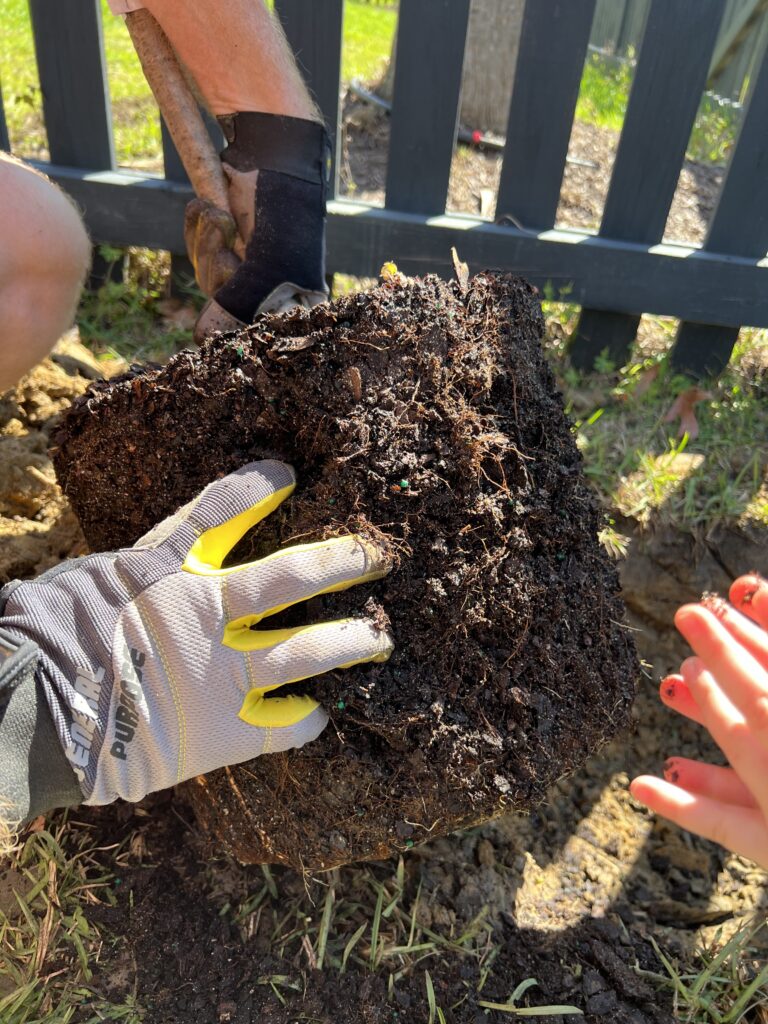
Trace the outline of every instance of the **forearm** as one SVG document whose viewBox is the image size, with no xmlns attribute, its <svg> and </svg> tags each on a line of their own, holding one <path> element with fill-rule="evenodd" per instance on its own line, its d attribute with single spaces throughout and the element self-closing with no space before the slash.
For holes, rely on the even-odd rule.
<svg viewBox="0 0 768 1024">
<path fill-rule="evenodd" d="M 200 0 L 184 6 L 182 17 L 177 0 L 144 0 L 144 5 L 161 25 L 178 55 L 196 82 L 210 111 L 217 116 L 243 111 L 256 111 L 321 121 L 321 117 L 301 77 L 280 25 L 261 0 Z"/>
</svg>

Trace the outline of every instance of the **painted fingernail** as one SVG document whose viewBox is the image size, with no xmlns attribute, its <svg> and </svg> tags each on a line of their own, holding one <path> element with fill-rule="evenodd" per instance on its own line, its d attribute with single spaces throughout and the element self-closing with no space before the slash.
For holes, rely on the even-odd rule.
<svg viewBox="0 0 768 1024">
<path fill-rule="evenodd" d="M 762 575 L 756 571 L 753 571 L 748 574 L 755 578 L 755 583 L 744 592 L 741 599 L 741 605 L 750 605 L 756 595 L 766 582 Z"/>
<path fill-rule="evenodd" d="M 675 760 L 671 758 L 664 763 L 664 775 L 667 780 L 673 783 L 677 783 L 679 779 L 679 770 L 677 769 Z"/>
</svg>

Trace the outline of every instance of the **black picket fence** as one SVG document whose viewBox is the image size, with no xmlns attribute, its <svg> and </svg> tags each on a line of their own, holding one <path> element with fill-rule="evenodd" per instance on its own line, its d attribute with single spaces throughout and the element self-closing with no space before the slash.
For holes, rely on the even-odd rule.
<svg viewBox="0 0 768 1024">
<path fill-rule="evenodd" d="M 740 326 L 768 327 L 768 59 L 763 57 L 753 78 L 745 113 L 704 244 L 700 247 L 662 243 L 665 225 L 708 72 L 726 0 L 650 0 L 631 92 L 599 232 L 554 227 L 571 129 L 595 8 L 595 0 L 528 0 L 523 21 L 497 205 L 500 223 L 445 211 L 451 162 L 455 148 L 462 68 L 470 0 L 400 0 L 385 208 L 339 198 L 335 170 L 329 206 L 328 271 L 375 277 L 384 261 L 393 258 L 404 272 L 452 274 L 451 247 L 474 269 L 496 268 L 517 273 L 583 307 L 571 354 L 578 367 L 591 368 L 602 351 L 619 365 L 626 359 L 642 313 L 674 316 L 682 320 L 671 355 L 675 368 L 698 375 L 718 372 L 727 364 Z M 30 0 L 51 164 L 41 165 L 80 204 L 94 241 L 183 252 L 183 211 L 191 193 L 169 140 L 165 137 L 166 179 L 116 169 L 98 0 Z M 340 82 L 343 0 L 275 0 L 275 8 L 337 144 L 340 124 Z M 0 108 L 0 145 L 9 146 Z"/>
</svg>

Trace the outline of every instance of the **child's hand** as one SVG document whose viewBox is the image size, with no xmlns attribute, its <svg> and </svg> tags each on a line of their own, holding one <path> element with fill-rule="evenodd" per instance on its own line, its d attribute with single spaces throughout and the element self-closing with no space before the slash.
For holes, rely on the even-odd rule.
<svg viewBox="0 0 768 1024">
<path fill-rule="evenodd" d="M 631 794 L 654 811 L 768 868 L 768 583 L 756 575 L 746 575 L 735 581 L 730 590 L 731 605 L 717 599 L 679 608 L 674 623 L 698 656 L 684 660 L 679 674 L 667 677 L 661 684 L 661 699 L 667 706 L 706 727 L 727 758 L 731 767 L 725 768 L 673 756 L 665 763 L 665 780 L 643 775 L 631 783 Z"/>
</svg>

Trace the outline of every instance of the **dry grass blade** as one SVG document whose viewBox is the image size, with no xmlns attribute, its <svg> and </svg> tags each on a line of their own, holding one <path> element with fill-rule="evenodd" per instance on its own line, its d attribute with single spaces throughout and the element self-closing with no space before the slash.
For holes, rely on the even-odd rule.
<svg viewBox="0 0 768 1024">
<path fill-rule="evenodd" d="M 56 890 L 57 861 L 51 860 L 48 867 L 47 893 L 48 897 L 46 912 L 39 930 L 37 941 L 37 946 L 34 963 L 34 973 L 39 975 L 47 953 L 54 921 L 54 909 L 59 906 Z"/>
<path fill-rule="evenodd" d="M 547 1005 L 531 1007 L 517 1007 L 510 1003 L 502 1004 L 484 1001 L 479 1001 L 478 1006 L 514 1015 L 520 1017 L 539 1017 L 569 1015 L 584 1015 L 583 1010 L 571 1005 Z"/>
<path fill-rule="evenodd" d="M 436 1000 L 433 983 L 429 971 L 424 972 L 425 983 L 429 1012 L 428 1024 L 435 1024 L 436 1017 L 437 1013 Z"/>
<path fill-rule="evenodd" d="M 317 968 L 322 971 L 323 967 L 331 923 L 335 893 L 334 887 L 330 886 L 327 892 L 319 931 L 317 949 Z"/>
<path fill-rule="evenodd" d="M 381 887 L 378 892 L 376 905 L 374 913 L 374 918 L 372 923 L 369 962 L 370 969 L 374 970 L 377 964 L 378 960 L 377 954 L 379 941 L 379 935 L 382 913 L 384 893 Z"/>
</svg>

